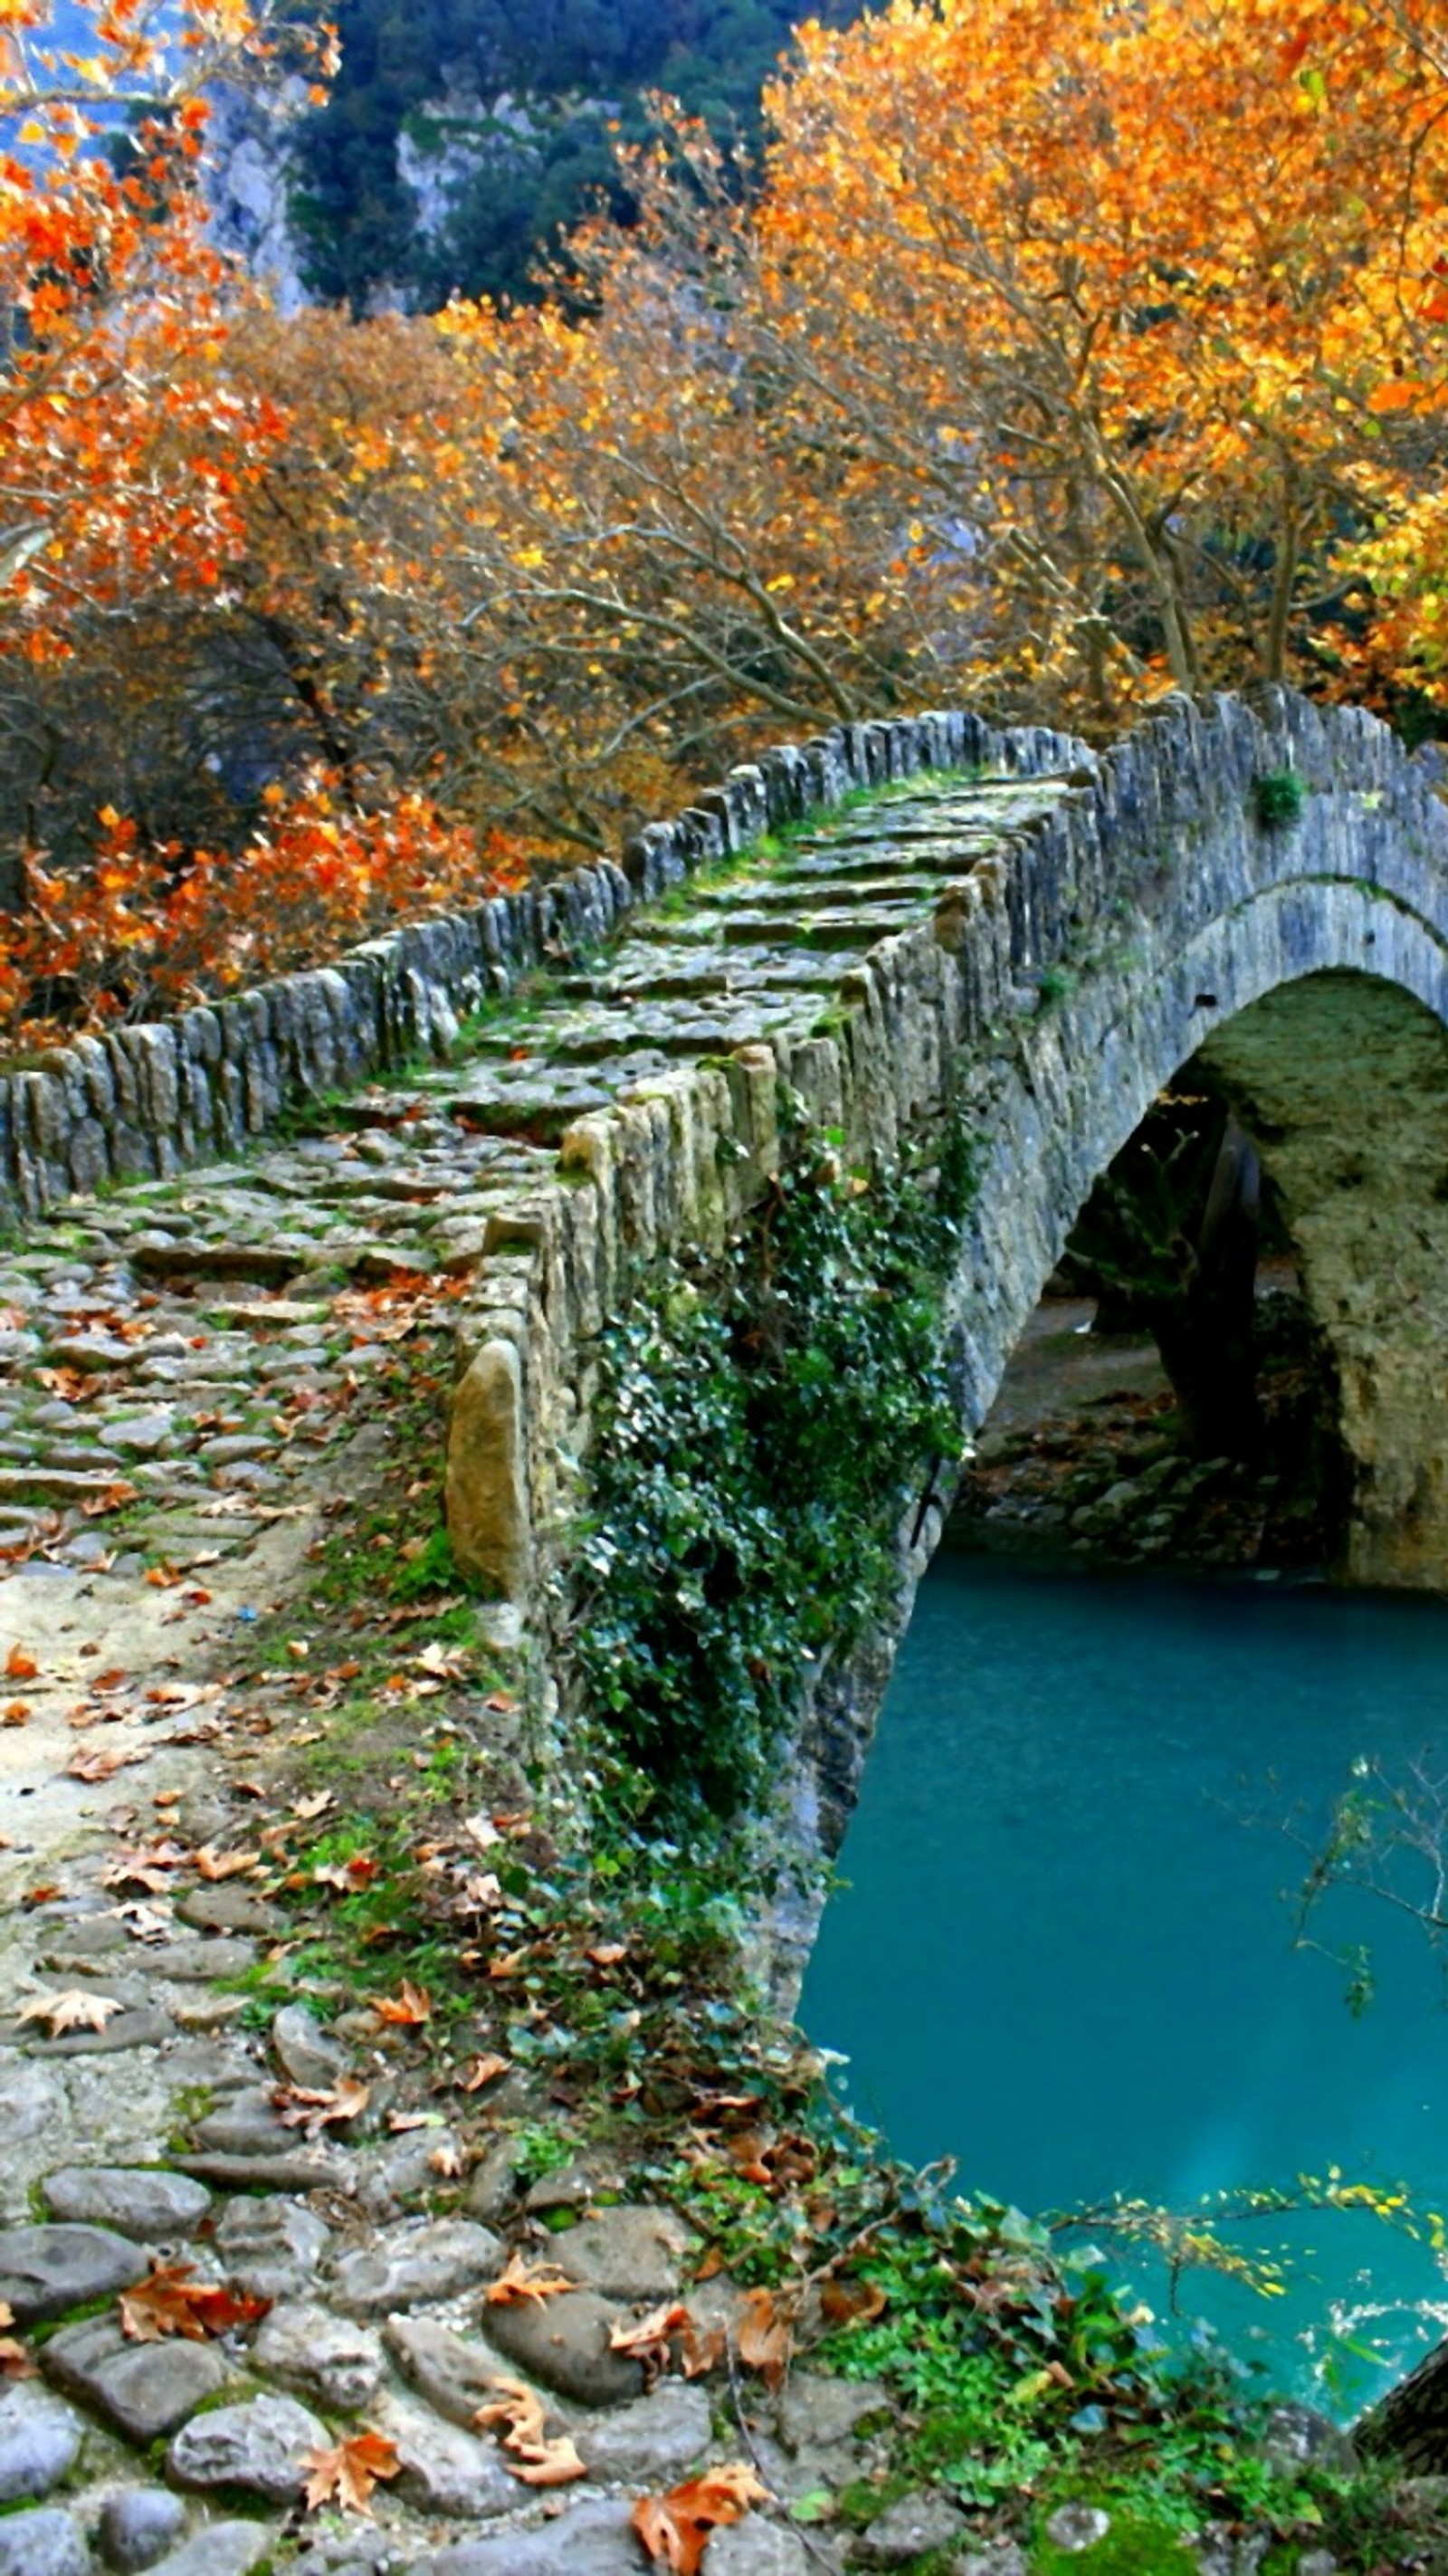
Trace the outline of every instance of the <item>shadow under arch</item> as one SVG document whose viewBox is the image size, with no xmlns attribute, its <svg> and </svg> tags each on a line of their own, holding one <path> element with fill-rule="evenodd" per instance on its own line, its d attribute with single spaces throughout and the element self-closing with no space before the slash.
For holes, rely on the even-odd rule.
<svg viewBox="0 0 1448 2576">
<path fill-rule="evenodd" d="M 952 1330 L 962 1416 L 972 1429 L 984 1420 L 1009 1355 L 1096 1180 L 1128 1142 L 1156 1094 L 1195 1070 L 1232 1104 L 1276 1187 L 1310 1311 L 1333 1366 L 1349 1499 L 1340 1578 L 1355 1584 L 1448 1591 L 1448 982 L 1440 940 L 1426 924 L 1392 913 L 1393 957 L 1379 961 L 1382 902 L 1335 957 L 1280 959 L 1287 972 L 1264 973 L 1260 922 L 1213 922 L 1196 947 L 1216 952 L 1178 961 L 1197 970 L 1122 992 L 1118 976 L 1090 980 L 1051 1026 L 1032 1037 L 992 1105 L 986 1166 L 954 1290 Z M 1318 930 L 1352 890 L 1337 885 L 1308 915 Z M 1262 900 L 1280 916 L 1285 888 Z"/>
</svg>

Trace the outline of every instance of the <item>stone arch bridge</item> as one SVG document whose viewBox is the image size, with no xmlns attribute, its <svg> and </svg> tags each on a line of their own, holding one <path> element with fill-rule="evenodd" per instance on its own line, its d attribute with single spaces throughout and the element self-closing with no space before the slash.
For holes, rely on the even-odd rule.
<svg viewBox="0 0 1448 2576">
<path fill-rule="evenodd" d="M 594 1338 L 633 1280 L 660 1258 L 722 1246 L 778 1160 L 781 1083 L 860 1161 L 888 1159 L 962 1097 L 980 1150 L 979 1186 L 947 1316 L 963 1430 L 976 1426 L 1088 1190 L 1178 1068 L 1201 1057 L 1238 1104 L 1280 1191 L 1310 1305 L 1334 1359 L 1353 1500 L 1346 1572 L 1357 1580 L 1448 1589 L 1448 818 L 1432 766 L 1370 717 L 1275 692 L 1253 701 L 1171 702 L 1104 756 L 1040 728 L 1000 733 L 965 713 L 856 725 L 770 754 L 608 863 L 373 943 L 328 967 L 159 1025 L 78 1042 L 0 1080 L 0 1187 L 17 1214 L 64 1220 L 100 1184 L 125 1184 L 92 1223 L 144 1272 L 227 1271 L 232 1248 L 200 1185 L 217 1176 L 276 1193 L 269 1242 L 245 1275 L 289 1281 L 320 1265 L 443 1267 L 465 1282 L 447 1485 L 455 1552 L 517 1626 L 550 1591 L 586 1446 Z M 426 1112 L 427 1172 L 366 1198 L 358 1181 L 267 1164 L 264 1138 L 284 1110 L 391 1072 L 402 1087 L 344 1113 L 379 1127 Z M 1255 782 L 1290 769 L 1303 791 L 1295 819 L 1263 822 Z M 199 1164 L 194 1193 L 147 1233 L 145 1195 Z"/>
<path fill-rule="evenodd" d="M 562 1127 L 559 1184 L 527 1196 L 496 1232 L 512 1266 L 485 1272 L 469 1309 L 448 1476 L 451 1525 L 459 1553 L 492 1589 L 522 1602 L 566 1527 L 570 1473 L 586 1430 L 590 1338 L 629 1274 L 660 1254 L 718 1246 L 777 1160 L 776 1085 L 788 1083 L 856 1161 L 887 1159 L 962 1096 L 980 1162 L 977 1194 L 947 1313 L 963 1430 L 983 1420 L 1011 1351 L 1091 1187 L 1175 1073 L 1195 1058 L 1234 1101 L 1279 1190 L 1310 1309 L 1333 1360 L 1352 1501 L 1344 1573 L 1355 1582 L 1448 1589 L 1448 821 L 1431 755 L 1415 759 L 1375 720 L 1277 692 L 1256 702 L 1172 703 L 1103 758 L 1041 730 L 1003 734 L 954 716 L 864 728 L 776 760 L 736 775 L 712 811 L 654 835 L 646 859 L 661 884 L 693 861 L 705 822 L 742 851 L 763 821 L 797 827 L 781 858 L 697 889 L 687 906 L 640 924 L 583 991 L 560 997 L 545 1086 L 571 1054 L 625 1065 L 618 1096 Z M 1285 770 L 1301 783 L 1300 811 L 1278 825 L 1260 821 L 1256 782 Z M 887 786 L 879 800 L 853 806 L 851 784 Z"/>
</svg>

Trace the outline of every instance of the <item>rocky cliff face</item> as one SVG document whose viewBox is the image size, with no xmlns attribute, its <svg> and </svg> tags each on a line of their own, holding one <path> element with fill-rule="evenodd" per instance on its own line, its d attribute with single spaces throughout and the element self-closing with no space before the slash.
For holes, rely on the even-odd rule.
<svg viewBox="0 0 1448 2576">
<path fill-rule="evenodd" d="M 592 136 L 613 110 L 611 102 L 577 98 L 539 99 L 504 91 L 491 98 L 462 85 L 414 110 L 396 137 L 396 167 L 410 218 L 399 229 L 397 249 L 430 250 L 440 243 L 461 207 L 493 178 L 501 189 L 525 167 L 540 167 L 561 130 L 574 126 Z M 212 96 L 212 153 L 207 185 L 212 207 L 212 234 L 218 248 L 239 260 L 267 287 L 281 313 L 290 314 L 314 299 L 306 279 L 305 240 L 296 215 L 295 132 L 310 103 L 306 83 L 294 78 L 264 96 L 227 87 Z M 369 301 L 373 309 L 407 308 L 418 290 L 399 276 L 376 287 Z"/>
<path fill-rule="evenodd" d="M 207 182 L 211 208 L 211 234 L 218 249 L 237 258 L 267 287 L 279 311 L 288 315 L 308 301 L 301 245 L 291 209 L 290 137 L 308 102 L 306 84 L 298 77 L 263 96 L 223 85 L 211 96 L 211 156 Z"/>
</svg>

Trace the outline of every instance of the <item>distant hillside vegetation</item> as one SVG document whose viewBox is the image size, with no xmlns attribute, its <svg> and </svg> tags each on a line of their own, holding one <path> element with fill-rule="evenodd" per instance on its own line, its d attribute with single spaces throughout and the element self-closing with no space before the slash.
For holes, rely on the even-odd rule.
<svg viewBox="0 0 1448 2576">
<path fill-rule="evenodd" d="M 341 69 L 328 105 L 306 118 L 293 140 L 293 221 L 303 241 L 305 279 L 314 295 L 361 310 L 394 296 L 411 305 L 438 306 L 452 293 L 526 296 L 536 254 L 603 194 L 626 217 L 613 160 L 614 142 L 646 133 L 641 93 L 666 89 L 718 133 L 758 141 L 761 91 L 802 12 L 798 0 L 340 0 Z M 841 25 L 859 13 L 852 0 L 830 0 L 813 15 Z"/>
</svg>

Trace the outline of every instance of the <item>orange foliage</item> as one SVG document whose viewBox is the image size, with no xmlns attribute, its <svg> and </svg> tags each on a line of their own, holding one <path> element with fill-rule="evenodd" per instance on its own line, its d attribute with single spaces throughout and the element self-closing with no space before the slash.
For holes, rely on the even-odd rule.
<svg viewBox="0 0 1448 2576">
<path fill-rule="evenodd" d="M 214 591 L 241 545 L 240 495 L 280 422 L 225 381 L 222 357 L 226 268 L 208 246 L 195 180 L 206 124 L 205 83 L 268 53 L 267 27 L 236 0 L 184 0 L 164 30 L 149 0 L 85 0 L 89 24 L 83 50 L 60 49 L 50 37 L 48 0 L 12 0 L 0 29 L 0 119 L 13 144 L 0 155 L 0 302 L 8 333 L 0 400 L 6 519 L 0 538 L 0 646 L 42 660 L 68 652 L 77 614 L 124 607 L 142 589 L 165 585 Z M 118 167 L 103 148 L 126 131 L 133 119 L 131 147 Z"/>
<path fill-rule="evenodd" d="M 44 732 L 81 748 L 10 794 L 28 849 L 31 904 L 0 957 L 0 1015 L 31 1036 L 226 990 L 522 872 L 525 852 L 587 854 L 680 798 L 679 785 L 785 731 L 970 694 L 1004 716 L 1063 715 L 1105 731 L 1154 692 L 1305 672 L 1323 685 L 1448 698 L 1448 524 L 1440 496 L 1448 432 L 1448 55 L 1431 0 L 904 0 L 838 34 L 811 27 L 770 101 L 776 133 L 755 207 L 705 134 L 666 114 L 659 152 L 630 159 L 635 227 L 586 226 L 571 246 L 568 287 L 537 309 L 456 308 L 439 318 L 277 317 L 227 279 L 206 243 L 192 183 L 205 129 L 198 84 L 234 53 L 274 41 L 234 0 L 183 0 L 181 46 L 157 50 L 147 0 L 92 0 L 94 49 L 74 67 L 47 61 L 40 0 L 0 0 L 0 98 L 20 137 L 0 171 L 0 300 L 17 318 L 0 396 L 8 495 L 0 541 L 0 645 Z M 140 157 L 119 177 L 98 149 L 101 116 L 127 98 L 154 108 Z M 118 772 L 80 795 L 86 757 Z"/>
<path fill-rule="evenodd" d="M 1439 445 L 1448 381 L 1440 258 L 1448 179 L 1448 80 L 1426 5 L 1366 6 L 1359 0 L 1155 0 L 1138 12 L 1072 0 L 903 0 L 841 35 L 804 31 L 805 70 L 773 93 L 778 132 L 761 224 L 770 310 L 796 373 L 917 508 L 916 559 L 938 552 L 947 513 L 969 525 L 988 570 L 987 640 L 1060 689 L 1081 686 L 1108 717 L 1111 686 L 1148 681 L 1155 656 L 1176 685 L 1283 673 L 1294 620 L 1343 527 L 1355 465 L 1383 445 L 1386 422 L 1410 420 Z"/>
<path fill-rule="evenodd" d="M 143 847 L 134 823 L 108 810 L 101 819 L 105 836 L 92 865 L 62 878 L 30 863 L 32 905 L 0 938 L 0 1014 L 20 1044 L 54 1043 L 67 1027 L 137 1019 L 254 983 L 267 975 L 319 961 L 397 921 L 475 902 L 522 879 L 522 863 L 503 840 L 444 820 L 424 796 L 406 793 L 376 813 L 361 812 L 337 798 L 335 782 L 314 774 L 293 791 L 269 790 L 267 822 L 236 854 Z"/>
</svg>

